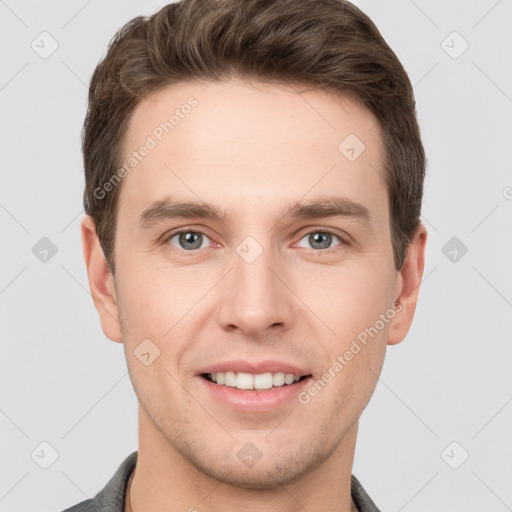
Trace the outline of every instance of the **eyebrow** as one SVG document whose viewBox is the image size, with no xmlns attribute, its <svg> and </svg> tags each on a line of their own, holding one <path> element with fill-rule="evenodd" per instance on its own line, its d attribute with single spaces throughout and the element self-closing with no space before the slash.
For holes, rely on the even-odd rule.
<svg viewBox="0 0 512 512">
<path fill-rule="evenodd" d="M 370 212 L 367 207 L 346 197 L 336 197 L 331 196 L 309 202 L 297 201 L 287 206 L 282 212 L 282 218 L 286 220 L 301 219 L 313 219 L 331 217 L 344 217 L 359 220 L 366 224 L 370 224 L 371 220 Z M 139 223 L 142 228 L 149 228 L 167 219 L 219 219 L 224 222 L 229 216 L 225 208 L 219 208 L 209 203 L 190 201 L 177 201 L 169 197 L 153 203 L 139 215 Z"/>
</svg>

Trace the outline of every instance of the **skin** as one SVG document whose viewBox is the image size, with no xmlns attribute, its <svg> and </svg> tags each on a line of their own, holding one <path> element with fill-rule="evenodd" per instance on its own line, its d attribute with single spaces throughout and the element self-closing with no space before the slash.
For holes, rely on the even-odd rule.
<svg viewBox="0 0 512 512">
<path fill-rule="evenodd" d="M 154 128 L 193 95 L 199 103 L 124 179 L 120 195 L 115 246 L 115 279 L 108 268 L 90 217 L 82 220 L 82 237 L 90 287 L 105 335 L 124 346 L 130 376 L 139 401 L 139 456 L 130 494 L 131 510 L 202 511 L 347 511 L 354 510 L 350 495 L 350 482 L 359 418 L 375 388 L 388 346 L 403 341 L 412 323 L 424 266 L 426 228 L 420 225 L 408 249 L 405 264 L 398 273 L 394 267 L 390 234 L 387 192 L 382 172 L 383 145 L 377 119 L 351 99 L 316 90 L 301 94 L 291 87 L 231 81 L 177 84 L 155 93 L 136 106 L 126 141 L 127 152 L 139 148 Z M 271 411 L 256 414 L 234 410 L 212 398 L 194 372 L 206 365 L 235 358 L 249 360 L 278 359 L 309 370 L 317 381 L 360 334 L 398 301 L 401 308 L 377 335 L 306 405 L 294 399 Z M 333 195 L 347 197 L 364 205 L 370 211 L 370 223 L 348 217 L 284 220 L 281 213 L 291 201 L 316 199 Z M 154 201 L 172 195 L 173 199 L 206 201 L 226 210 L 229 216 L 223 221 L 211 219 L 165 219 L 149 228 L 141 228 L 138 216 Z M 186 250 L 170 231 L 179 227 L 204 233 L 201 249 Z M 351 132 L 364 142 L 366 149 L 355 161 L 349 161 L 337 147 Z M 235 250 L 246 236 L 252 236 L 264 250 L 253 263 L 247 263 Z M 160 355 L 147 367 L 134 356 L 134 350 L 147 337 L 160 349 Z M 251 469 L 240 462 L 236 453 L 247 443 L 253 443 L 263 455 Z M 319 247 L 308 235 L 324 230 L 335 233 L 327 249 Z"/>
</svg>

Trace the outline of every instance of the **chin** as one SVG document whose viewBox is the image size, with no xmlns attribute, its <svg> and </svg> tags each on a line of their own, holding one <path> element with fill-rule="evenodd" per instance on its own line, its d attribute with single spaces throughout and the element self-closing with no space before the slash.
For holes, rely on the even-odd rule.
<svg viewBox="0 0 512 512">
<path fill-rule="evenodd" d="M 226 457 L 225 453 L 218 456 L 214 454 L 207 460 L 193 456 L 189 453 L 187 457 L 197 470 L 222 483 L 241 488 L 258 490 L 273 489 L 292 484 L 311 472 L 327 458 L 317 451 L 304 453 L 298 445 L 296 454 L 272 452 L 272 457 L 265 455 L 251 467 L 246 466 L 236 458 Z"/>
<path fill-rule="evenodd" d="M 301 471 L 295 466 L 292 473 L 289 466 L 284 472 L 280 465 L 274 467 L 257 469 L 256 467 L 241 470 L 240 466 L 226 467 L 221 469 L 217 468 L 201 468 L 202 471 L 212 478 L 218 481 L 231 486 L 247 489 L 259 490 L 274 489 L 294 483 L 311 470 L 308 467 Z"/>
</svg>

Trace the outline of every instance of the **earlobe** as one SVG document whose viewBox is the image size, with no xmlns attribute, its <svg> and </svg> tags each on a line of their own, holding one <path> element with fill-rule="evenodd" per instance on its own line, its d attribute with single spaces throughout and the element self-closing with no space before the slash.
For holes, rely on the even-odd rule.
<svg viewBox="0 0 512 512">
<path fill-rule="evenodd" d="M 387 345 L 393 345 L 399 343 L 405 338 L 411 327 L 416 308 L 420 286 L 424 270 L 425 251 L 427 236 L 427 231 L 424 225 L 420 224 L 417 229 L 412 241 L 409 246 L 404 264 L 397 277 L 397 283 L 395 291 L 395 316 L 390 323 Z"/>
<path fill-rule="evenodd" d="M 81 223 L 81 231 L 84 256 L 88 277 L 89 285 L 94 304 L 99 314 L 102 329 L 106 336 L 113 341 L 118 342 L 122 342 L 122 334 L 119 319 L 119 314 L 114 279 L 106 260 L 98 238 L 94 222 L 90 216 L 85 216 Z"/>
</svg>

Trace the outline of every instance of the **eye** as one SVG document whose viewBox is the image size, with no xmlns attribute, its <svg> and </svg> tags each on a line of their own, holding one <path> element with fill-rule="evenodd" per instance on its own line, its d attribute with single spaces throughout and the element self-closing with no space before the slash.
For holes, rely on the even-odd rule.
<svg viewBox="0 0 512 512">
<path fill-rule="evenodd" d="M 203 233 L 198 231 L 188 230 L 182 230 L 184 231 L 177 232 L 173 234 L 167 238 L 166 243 L 168 243 L 174 247 L 188 251 L 192 251 L 206 247 L 208 245 L 204 245 L 205 240 L 209 240 L 207 236 Z M 173 243 L 173 239 L 177 240 Z"/>
<path fill-rule="evenodd" d="M 189 252 L 208 247 L 208 243 L 209 237 L 200 231 L 188 229 L 176 232 L 167 237 L 166 243 L 178 249 L 184 250 Z M 336 238 L 340 242 L 338 245 L 347 244 L 340 236 L 325 230 L 315 230 L 305 235 L 297 244 L 301 247 L 309 247 L 304 245 L 302 241 L 305 240 L 310 244 L 310 248 L 320 250 L 332 249 L 331 245 Z"/>
<path fill-rule="evenodd" d="M 333 239 L 337 239 L 342 243 L 337 245 L 341 245 L 345 242 L 337 235 L 328 231 L 318 230 L 309 233 L 301 239 L 298 244 L 300 247 L 306 247 L 300 243 L 303 240 L 307 240 L 307 243 L 311 244 L 311 248 L 321 250 L 330 249 L 331 244 L 333 241 Z"/>
</svg>

